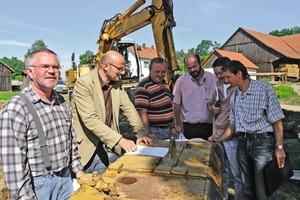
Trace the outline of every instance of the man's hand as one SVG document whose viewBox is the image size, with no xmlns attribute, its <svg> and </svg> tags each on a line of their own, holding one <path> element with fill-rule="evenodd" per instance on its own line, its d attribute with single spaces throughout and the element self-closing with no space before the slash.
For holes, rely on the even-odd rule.
<svg viewBox="0 0 300 200">
<path fill-rule="evenodd" d="M 141 142 L 143 142 L 147 145 L 151 145 L 155 143 L 155 139 L 152 137 L 145 136 L 143 137 L 138 138 L 136 142 L 137 144 Z"/>
<path fill-rule="evenodd" d="M 172 136 L 176 138 L 178 138 L 176 137 L 180 134 L 176 131 L 176 128 L 175 127 L 171 127 L 170 131 Z"/>
<path fill-rule="evenodd" d="M 218 143 L 219 141 L 219 137 L 217 137 L 214 135 L 210 136 L 210 138 L 209 136 L 208 141 L 214 143 Z"/>
<path fill-rule="evenodd" d="M 182 129 L 181 124 L 175 124 L 175 127 L 176 135 L 181 135 L 179 134 L 183 132 Z"/>
<path fill-rule="evenodd" d="M 283 168 L 285 164 L 285 160 L 286 156 L 284 149 L 280 149 L 276 148 L 275 153 L 275 155 L 277 162 L 279 168 Z"/>
<path fill-rule="evenodd" d="M 212 105 L 211 108 L 211 110 L 215 115 L 220 113 L 221 110 L 220 107 L 215 107 L 215 105 Z"/>
<path fill-rule="evenodd" d="M 84 171 L 81 170 L 77 172 L 76 175 L 76 179 L 78 179 L 79 178 L 85 174 Z"/>
<path fill-rule="evenodd" d="M 119 146 L 124 150 L 126 151 L 124 152 L 133 152 L 137 150 L 137 147 L 135 143 L 131 140 L 125 139 L 126 138 L 121 138 L 118 143 Z"/>
</svg>

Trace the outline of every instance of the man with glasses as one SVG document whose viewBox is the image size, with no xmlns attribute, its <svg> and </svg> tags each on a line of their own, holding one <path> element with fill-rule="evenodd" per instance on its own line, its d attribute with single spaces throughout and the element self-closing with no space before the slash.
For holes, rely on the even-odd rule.
<svg viewBox="0 0 300 200">
<path fill-rule="evenodd" d="M 6 183 L 13 199 L 68 199 L 73 191 L 70 169 L 75 173 L 77 178 L 81 177 L 84 173 L 80 160 L 77 144 L 76 135 L 74 130 L 71 112 L 69 105 L 61 95 L 57 93 L 53 89 L 60 77 L 60 66 L 58 56 L 52 51 L 48 49 L 33 51 L 25 60 L 26 70 L 30 85 L 19 93 L 25 95 L 32 104 L 34 109 L 39 117 L 35 118 L 25 101 L 18 95 L 11 98 L 0 113 L 0 154 Z M 43 134 L 45 138 L 45 145 L 41 145 L 41 140 L 38 136 Z M 38 118 L 41 121 L 42 131 L 38 128 Z M 46 154 L 40 150 L 47 149 L 48 153 Z"/>
<path fill-rule="evenodd" d="M 145 142 L 145 144 L 150 145 L 154 143 L 153 139 L 147 136 L 141 120 L 134 106 L 130 100 L 126 92 L 122 87 L 120 76 L 125 73 L 125 61 L 122 55 L 115 51 L 110 50 L 104 55 L 96 69 L 77 80 L 74 88 L 72 100 L 72 111 L 75 123 L 79 148 L 81 153 L 85 171 L 89 173 L 96 171 L 101 174 L 110 163 L 115 161 L 123 152 L 134 152 L 137 148 L 136 143 Z M 119 117 L 120 111 L 126 116 L 130 124 L 133 128 L 135 133 L 140 137 L 135 141 L 125 138 L 120 134 L 119 123 Z"/>
<path fill-rule="evenodd" d="M 211 90 L 215 90 L 216 77 L 211 73 L 202 69 L 200 59 L 197 54 L 188 54 L 184 60 L 184 62 L 188 72 L 180 76 L 177 80 L 174 89 L 173 93 L 174 97 L 173 102 L 174 108 L 175 124 L 176 130 L 178 134 L 183 132 L 184 136 L 188 139 L 195 138 L 201 138 L 206 140 L 212 135 L 212 131 L 213 113 L 210 112 L 207 107 L 207 101 Z M 183 129 L 182 126 L 182 120 L 183 122 Z"/>
</svg>

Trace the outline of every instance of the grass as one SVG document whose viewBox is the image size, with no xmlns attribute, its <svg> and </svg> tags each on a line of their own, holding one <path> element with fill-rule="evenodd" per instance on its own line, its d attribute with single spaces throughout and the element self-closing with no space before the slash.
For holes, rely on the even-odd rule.
<svg viewBox="0 0 300 200">
<path fill-rule="evenodd" d="M 276 93 L 276 96 L 280 99 L 287 99 L 293 97 L 298 96 L 298 95 L 291 86 L 287 85 L 279 85 L 274 88 Z"/>
<path fill-rule="evenodd" d="M 11 98 L 11 97 L 16 95 L 16 94 L 20 92 L 18 91 L 14 91 L 12 92 L 0 92 L 0 100 L 2 100 L 6 101 Z"/>
<path fill-rule="evenodd" d="M 290 84 L 287 84 L 283 85 L 279 85 L 274 87 L 275 91 L 279 101 L 281 104 L 292 105 L 300 105 L 300 97 L 296 91 L 292 88 Z"/>
</svg>

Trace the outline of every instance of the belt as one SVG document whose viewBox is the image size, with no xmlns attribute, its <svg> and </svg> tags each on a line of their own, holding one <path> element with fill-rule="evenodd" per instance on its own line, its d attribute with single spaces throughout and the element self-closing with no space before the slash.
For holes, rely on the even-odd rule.
<svg viewBox="0 0 300 200">
<path fill-rule="evenodd" d="M 166 128 L 164 129 L 170 128 L 169 124 L 168 126 L 151 126 L 149 127 L 160 128 Z"/>
<path fill-rule="evenodd" d="M 70 168 L 66 167 L 62 169 L 62 170 L 54 172 L 52 173 L 58 176 L 64 176 L 69 169 Z"/>
<path fill-rule="evenodd" d="M 209 125 L 209 126 L 213 124 L 211 123 L 199 123 L 191 124 L 193 123 L 184 122 L 184 124 L 195 126 L 208 125 Z"/>
<path fill-rule="evenodd" d="M 244 138 L 256 139 L 260 139 L 269 138 L 270 136 L 274 136 L 274 132 L 257 133 L 252 133 L 240 132 L 237 134 Z"/>
</svg>

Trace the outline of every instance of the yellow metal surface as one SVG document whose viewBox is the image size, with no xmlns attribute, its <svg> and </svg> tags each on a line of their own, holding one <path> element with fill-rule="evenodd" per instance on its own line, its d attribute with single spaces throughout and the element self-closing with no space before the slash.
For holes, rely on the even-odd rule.
<svg viewBox="0 0 300 200">
<path fill-rule="evenodd" d="M 210 164 L 210 157 L 214 157 L 215 161 L 221 160 L 215 153 L 215 145 L 204 142 L 176 142 L 176 150 L 175 155 L 171 158 L 166 155 L 162 158 L 153 156 L 137 155 L 125 155 L 121 157 L 113 163 L 109 165 L 108 169 L 99 177 L 93 175 L 92 181 L 83 181 L 79 190 L 72 195 L 71 200 L 88 199 L 117 199 L 121 200 L 128 199 L 192 199 L 222 199 L 221 190 L 221 179 L 219 179 L 219 171 L 220 163 L 214 164 Z M 168 142 L 164 141 L 160 141 L 154 146 L 168 147 Z M 213 179 L 209 174 L 209 170 L 211 175 L 216 176 Z M 102 187 L 98 186 L 102 184 Z"/>
<path fill-rule="evenodd" d="M 77 66 L 76 70 L 75 70 L 72 68 L 66 70 L 65 73 L 65 83 L 67 88 L 72 89 L 74 88 L 75 83 L 77 79 L 78 78 L 86 74 L 92 70 L 94 69 L 94 68 L 88 65 L 79 65 L 81 66 Z"/>
</svg>

